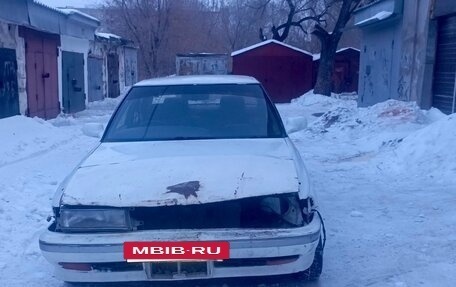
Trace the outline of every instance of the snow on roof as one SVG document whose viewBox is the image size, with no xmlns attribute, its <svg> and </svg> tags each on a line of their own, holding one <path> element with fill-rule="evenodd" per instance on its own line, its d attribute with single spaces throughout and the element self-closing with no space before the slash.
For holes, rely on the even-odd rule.
<svg viewBox="0 0 456 287">
<path fill-rule="evenodd" d="M 336 53 L 338 53 L 348 50 L 354 50 L 360 52 L 360 50 L 356 48 L 352 47 L 345 47 L 343 48 L 342 48 L 336 51 Z M 313 61 L 316 61 L 320 59 L 321 55 L 320 53 L 317 53 L 312 55 L 313 57 Z"/>
<path fill-rule="evenodd" d="M 369 22 L 379 21 L 383 20 L 389 17 L 393 14 L 393 12 L 385 11 L 381 11 L 371 17 L 355 23 L 355 26 L 366 24 L 371 23 Z"/>
<path fill-rule="evenodd" d="M 235 51 L 231 54 L 231 56 L 235 56 L 263 46 L 273 43 L 286 47 L 305 54 L 311 56 L 312 56 L 312 54 L 306 51 L 290 45 L 284 43 L 276 40 L 271 39 L 271 40 L 264 41 L 248 47 Z"/>
<path fill-rule="evenodd" d="M 321 54 L 319 53 L 314 54 L 312 55 L 313 59 L 313 61 L 319 60 L 321 56 Z"/>
<path fill-rule="evenodd" d="M 113 38 L 117 39 L 121 39 L 121 37 L 117 35 L 109 33 L 100 32 L 96 32 L 95 35 L 102 38 L 109 39 Z"/>
<path fill-rule="evenodd" d="M 203 84 L 257 84 L 259 83 L 255 78 L 246 76 L 224 75 L 199 75 L 197 76 L 194 75 L 190 76 L 174 76 L 144 80 L 136 84 L 135 86 L 151 86 L 174 85 L 180 85 Z"/>
<path fill-rule="evenodd" d="M 99 19 L 96 18 L 88 14 L 82 12 L 76 9 L 72 8 L 57 8 L 58 10 L 67 15 L 76 14 L 78 15 L 94 21 L 99 22 L 100 22 Z"/>
<path fill-rule="evenodd" d="M 336 51 L 336 53 L 338 53 L 348 50 L 352 49 L 350 50 L 356 50 L 354 51 L 360 52 L 360 50 L 356 48 L 352 47 L 345 47 L 343 48 L 342 48 Z"/>
</svg>

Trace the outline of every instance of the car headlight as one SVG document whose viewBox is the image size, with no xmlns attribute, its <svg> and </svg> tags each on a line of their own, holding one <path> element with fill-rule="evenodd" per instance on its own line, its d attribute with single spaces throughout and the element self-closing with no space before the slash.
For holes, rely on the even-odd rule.
<svg viewBox="0 0 456 287">
<path fill-rule="evenodd" d="M 291 194 L 289 195 L 276 196 L 266 197 L 262 198 L 260 202 L 261 210 L 262 212 L 271 214 L 275 215 L 275 217 L 280 219 L 285 225 L 296 226 L 303 226 L 304 222 L 302 211 L 300 206 L 299 199 L 297 194 Z M 265 216 L 266 218 L 269 216 Z"/>
<path fill-rule="evenodd" d="M 126 231 L 131 230 L 131 223 L 129 213 L 126 209 L 77 209 L 61 208 L 58 221 L 58 228 L 63 231 L 76 232 L 84 232 L 121 231 Z"/>
</svg>

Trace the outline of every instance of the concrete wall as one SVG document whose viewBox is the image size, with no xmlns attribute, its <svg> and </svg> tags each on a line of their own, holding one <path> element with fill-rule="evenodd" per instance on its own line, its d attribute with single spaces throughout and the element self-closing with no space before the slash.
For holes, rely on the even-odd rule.
<svg viewBox="0 0 456 287">
<path fill-rule="evenodd" d="M 362 27 L 362 39 L 360 65 L 359 94 L 359 106 L 368 106 L 389 99 L 395 99 L 409 101 L 415 101 L 423 108 L 430 108 L 432 101 L 432 82 L 435 57 L 437 26 L 435 21 L 430 20 L 430 16 L 433 0 L 404 0 L 403 7 L 401 13 L 376 23 Z"/>
<path fill-rule="evenodd" d="M 24 115 L 27 109 L 27 99 L 26 84 L 25 51 L 25 46 L 23 38 L 19 37 L 18 32 L 18 26 L 0 21 L 0 48 L 7 48 L 16 50 L 16 58 L 18 69 L 17 74 L 18 78 L 19 98 L 19 103 L 20 113 Z"/>
<path fill-rule="evenodd" d="M 125 48 L 122 46 L 117 48 L 117 53 L 119 57 L 119 81 L 120 93 L 122 94 L 125 89 Z"/>
<path fill-rule="evenodd" d="M 422 108 L 429 108 L 431 103 L 432 95 L 432 81 L 435 56 L 435 51 L 437 27 L 435 23 L 430 24 L 430 15 L 432 0 L 408 0 L 404 1 L 403 21 L 401 32 L 402 49 L 400 57 L 400 74 L 398 91 L 399 99 L 410 101 L 416 101 Z"/>
<path fill-rule="evenodd" d="M 90 43 L 88 39 L 82 39 L 64 35 L 61 35 L 61 46 L 59 50 L 58 64 L 59 76 L 59 99 L 61 103 L 63 103 L 62 73 L 62 55 L 61 51 L 75 52 L 84 54 L 84 92 L 86 95 L 85 100 L 88 105 L 88 80 L 89 82 L 88 75 L 87 58 L 90 47 Z"/>
</svg>

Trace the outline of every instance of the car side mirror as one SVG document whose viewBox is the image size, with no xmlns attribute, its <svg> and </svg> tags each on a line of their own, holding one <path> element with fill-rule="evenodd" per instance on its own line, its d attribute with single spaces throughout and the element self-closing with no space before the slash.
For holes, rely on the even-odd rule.
<svg viewBox="0 0 456 287">
<path fill-rule="evenodd" d="M 307 128 L 307 118 L 303 116 L 299 116 L 295 117 L 292 117 L 286 118 L 284 125 L 285 125 L 285 128 L 288 134 L 290 134 L 303 130 Z"/>
<path fill-rule="evenodd" d="M 97 138 L 101 138 L 102 135 L 104 130 L 104 125 L 99 123 L 87 123 L 83 125 L 82 130 L 83 134 L 87 136 Z"/>
</svg>

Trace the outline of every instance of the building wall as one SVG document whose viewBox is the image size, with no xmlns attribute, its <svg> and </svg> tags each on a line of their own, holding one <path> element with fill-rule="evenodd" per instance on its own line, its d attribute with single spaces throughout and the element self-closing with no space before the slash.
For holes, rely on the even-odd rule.
<svg viewBox="0 0 456 287">
<path fill-rule="evenodd" d="M 66 51 L 71 52 L 82 53 L 84 56 L 84 91 L 86 95 L 86 105 L 88 102 L 88 80 L 89 82 L 88 75 L 87 61 L 88 53 L 90 48 L 90 44 L 88 39 L 82 39 L 69 36 L 65 35 L 61 35 L 61 46 L 59 50 L 58 64 L 59 74 L 59 99 L 62 104 L 63 100 L 62 98 L 63 94 L 62 81 L 62 55 L 61 51 Z"/>
<path fill-rule="evenodd" d="M 16 50 L 16 59 L 18 68 L 17 73 L 18 77 L 19 99 L 19 106 L 21 114 L 25 114 L 27 109 L 26 77 L 25 58 L 25 47 L 23 38 L 19 37 L 18 32 L 18 25 L 10 24 L 0 21 L 0 48 L 7 48 Z"/>
</svg>

